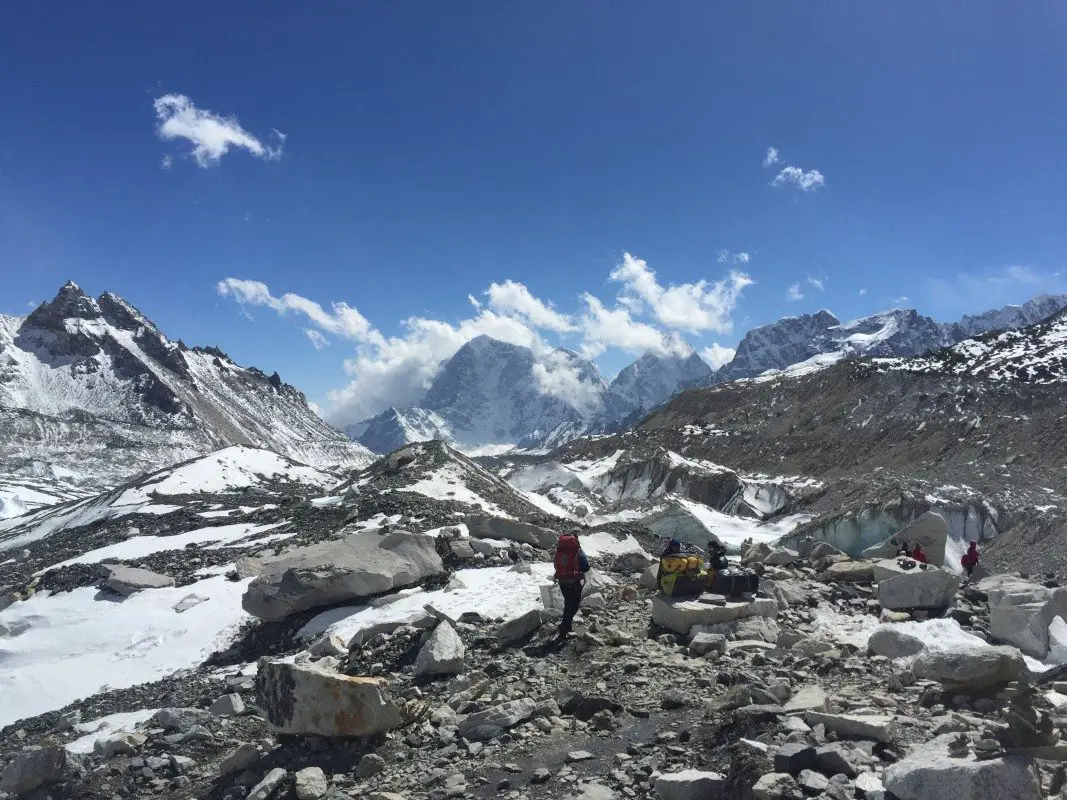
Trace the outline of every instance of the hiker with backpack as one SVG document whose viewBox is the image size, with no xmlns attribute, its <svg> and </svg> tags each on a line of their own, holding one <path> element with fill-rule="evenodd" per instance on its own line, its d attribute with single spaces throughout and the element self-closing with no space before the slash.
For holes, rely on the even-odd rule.
<svg viewBox="0 0 1067 800">
<path fill-rule="evenodd" d="M 589 570 L 589 563 L 585 553 L 581 548 L 577 535 L 570 533 L 559 536 L 554 559 L 554 582 L 558 584 L 564 600 L 563 616 L 559 629 L 559 635 L 561 639 L 567 636 L 571 631 L 574 617 L 579 610 L 584 586 L 584 576 Z"/>
</svg>

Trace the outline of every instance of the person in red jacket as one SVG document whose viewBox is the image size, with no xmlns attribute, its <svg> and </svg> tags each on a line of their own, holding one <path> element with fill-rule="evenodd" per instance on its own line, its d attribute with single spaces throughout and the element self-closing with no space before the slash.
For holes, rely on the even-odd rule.
<svg viewBox="0 0 1067 800">
<path fill-rule="evenodd" d="M 928 560 L 926 555 L 922 548 L 921 544 L 917 542 L 911 555 L 912 559 L 918 562 L 926 564 Z"/>
<path fill-rule="evenodd" d="M 970 541 L 968 550 L 961 558 L 961 565 L 966 571 L 969 578 L 978 564 L 979 558 L 979 554 L 976 541 Z"/>
</svg>

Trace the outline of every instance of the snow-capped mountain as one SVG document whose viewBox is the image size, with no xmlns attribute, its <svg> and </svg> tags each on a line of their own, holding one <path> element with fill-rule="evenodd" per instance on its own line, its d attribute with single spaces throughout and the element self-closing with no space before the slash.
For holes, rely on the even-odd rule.
<svg viewBox="0 0 1067 800">
<path fill-rule="evenodd" d="M 879 360 L 875 363 L 885 369 L 927 373 L 965 375 L 999 381 L 1010 380 L 1032 383 L 1061 383 L 1067 380 L 1067 309 L 1040 323 L 1020 330 L 995 331 L 965 340 L 951 347 L 932 352 L 920 358 Z"/>
<path fill-rule="evenodd" d="M 620 420 L 638 410 L 649 410 L 670 397 L 680 385 L 705 378 L 714 371 L 695 352 L 686 357 L 676 356 L 663 356 L 647 353 L 619 373 L 608 389 L 605 400 L 605 405 L 609 419 Z"/>
<path fill-rule="evenodd" d="M 153 323 L 120 297 L 107 292 L 95 300 L 68 282 L 51 302 L 44 303 L 25 318 L 0 316 L 0 471 L 9 472 L 26 459 L 70 471 L 102 486 L 229 445 L 240 444 L 266 448 L 300 461 L 317 465 L 362 466 L 371 460 L 367 451 L 321 420 L 309 407 L 303 394 L 274 375 L 238 365 L 216 348 L 194 348 L 169 340 Z"/>
<path fill-rule="evenodd" d="M 804 372 L 822 368 L 838 361 L 863 357 L 911 357 L 954 344 L 964 339 L 990 331 L 1016 329 L 1032 325 L 1067 307 L 1067 295 L 1037 297 L 1022 305 L 1013 305 L 972 316 L 966 316 L 956 323 L 941 323 L 912 309 L 896 309 L 843 323 L 825 309 L 813 315 L 790 317 L 750 330 L 742 340 L 733 359 L 712 375 L 684 384 L 687 389 L 761 375 L 769 371 Z"/>
<path fill-rule="evenodd" d="M 711 368 L 696 355 L 666 357 L 647 353 L 625 369 L 608 385 L 595 365 L 572 351 L 560 348 L 539 359 L 530 349 L 482 335 L 465 344 L 442 367 L 420 404 L 402 409 L 391 408 L 376 417 L 345 429 L 350 436 L 376 452 L 386 452 L 410 442 L 441 438 L 468 449 L 494 444 L 514 444 L 522 448 L 550 448 L 581 436 L 615 429 L 623 420 L 653 408 L 671 396 L 681 384 L 710 374 Z"/>
</svg>

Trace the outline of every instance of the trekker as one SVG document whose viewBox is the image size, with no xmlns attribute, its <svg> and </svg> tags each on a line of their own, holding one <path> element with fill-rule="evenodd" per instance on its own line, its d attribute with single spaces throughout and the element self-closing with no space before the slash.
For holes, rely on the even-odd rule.
<svg viewBox="0 0 1067 800">
<path fill-rule="evenodd" d="M 708 563 L 709 570 L 717 572 L 729 567 L 729 563 L 726 555 L 726 548 L 718 541 L 712 540 L 707 543 Z"/>
<path fill-rule="evenodd" d="M 920 563 L 927 564 L 928 560 L 921 544 L 917 542 L 914 549 L 911 554 L 911 558 L 915 561 Z"/>
<path fill-rule="evenodd" d="M 589 562 L 579 543 L 577 535 L 569 533 L 559 536 L 554 561 L 554 581 L 559 585 L 564 601 L 563 617 L 559 629 L 559 635 L 561 639 L 569 635 L 572 629 L 573 619 L 580 607 L 585 580 L 584 576 L 589 570 Z"/>
<path fill-rule="evenodd" d="M 899 557 L 910 557 L 911 553 L 909 549 L 908 544 L 906 540 L 902 540 L 901 544 L 898 550 L 897 555 Z"/>
<path fill-rule="evenodd" d="M 970 578 L 979 561 L 979 553 L 976 541 L 970 541 L 968 550 L 961 558 L 961 565 L 966 571 L 968 578 Z"/>
</svg>

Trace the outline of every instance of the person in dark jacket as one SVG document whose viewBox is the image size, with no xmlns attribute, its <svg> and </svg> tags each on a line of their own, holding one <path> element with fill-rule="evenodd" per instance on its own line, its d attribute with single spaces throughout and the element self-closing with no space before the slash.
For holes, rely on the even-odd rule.
<svg viewBox="0 0 1067 800">
<path fill-rule="evenodd" d="M 564 600 L 563 615 L 559 629 L 559 638 L 564 638 L 571 633 L 574 618 L 580 607 L 585 581 L 585 575 L 590 568 L 587 556 L 581 548 L 575 534 L 564 534 L 559 539 L 554 560 L 554 581 L 558 584 Z"/>
<path fill-rule="evenodd" d="M 707 547 L 709 569 L 713 570 L 717 572 L 729 567 L 729 563 L 726 554 L 726 548 L 718 541 L 713 540 L 708 542 Z"/>
<path fill-rule="evenodd" d="M 970 578 L 979 562 L 979 553 L 976 541 L 970 541 L 968 550 L 961 558 L 961 565 L 966 571 L 968 578 Z"/>
</svg>

